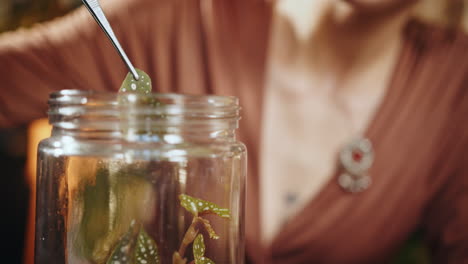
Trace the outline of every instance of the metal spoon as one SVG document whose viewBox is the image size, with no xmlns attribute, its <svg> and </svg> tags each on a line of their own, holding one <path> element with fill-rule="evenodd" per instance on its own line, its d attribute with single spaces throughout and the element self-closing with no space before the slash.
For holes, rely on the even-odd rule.
<svg viewBox="0 0 468 264">
<path fill-rule="evenodd" d="M 110 40 L 129 70 L 132 74 L 135 80 L 139 80 L 139 76 L 133 65 L 127 56 L 125 52 L 121 46 L 110 25 L 100 5 L 98 0 L 82 0 L 84 4 Z"/>
</svg>

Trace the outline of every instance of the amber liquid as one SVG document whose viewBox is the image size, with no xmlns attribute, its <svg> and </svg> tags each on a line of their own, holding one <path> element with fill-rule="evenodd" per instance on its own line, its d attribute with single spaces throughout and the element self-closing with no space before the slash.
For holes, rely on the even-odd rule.
<svg viewBox="0 0 468 264">
<path fill-rule="evenodd" d="M 243 174 L 244 154 L 231 152 L 230 155 L 201 155 L 188 158 L 168 159 L 163 161 L 138 159 L 128 160 L 98 157 L 80 156 L 53 156 L 49 154 L 39 153 L 35 260 L 35 264 L 66 264 L 135 263 L 130 255 L 123 261 L 111 262 L 110 258 L 114 250 L 133 224 L 144 230 L 157 244 L 160 264 L 172 264 L 174 252 L 179 250 L 184 236 L 192 221 L 194 216 L 180 205 L 179 194 L 185 194 L 212 202 L 231 211 L 231 219 L 225 219 L 212 214 L 206 216 L 220 239 L 210 239 L 206 231 L 198 225 L 199 232 L 204 235 L 206 247 L 206 256 L 218 264 L 244 264 L 243 220 L 244 194 Z M 192 245 L 188 245 L 183 256 L 189 264 L 193 260 Z"/>
</svg>

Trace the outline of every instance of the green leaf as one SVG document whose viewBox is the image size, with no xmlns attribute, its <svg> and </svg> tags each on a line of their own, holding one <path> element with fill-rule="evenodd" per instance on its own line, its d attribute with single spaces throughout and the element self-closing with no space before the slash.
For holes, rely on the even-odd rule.
<svg viewBox="0 0 468 264">
<path fill-rule="evenodd" d="M 159 264 L 160 262 L 158 253 L 158 249 L 157 245 L 153 239 L 147 234 L 143 228 L 141 228 L 137 239 L 137 243 L 135 249 L 135 262 L 133 263 L 140 264 Z"/>
<path fill-rule="evenodd" d="M 181 206 L 185 208 L 185 209 L 193 214 L 193 215 L 198 216 L 198 214 L 207 214 L 212 213 L 224 218 L 231 218 L 229 209 L 225 208 L 223 208 L 213 203 L 200 199 L 196 198 L 183 194 L 182 193 L 179 197 L 181 204 Z"/>
<path fill-rule="evenodd" d="M 193 244 L 193 253 L 195 260 L 197 260 L 203 257 L 205 253 L 205 248 L 204 239 L 202 234 L 199 234 L 196 238 Z"/>
<path fill-rule="evenodd" d="M 137 236 L 136 237 L 136 233 L 135 222 L 132 222 L 130 227 L 126 234 L 122 237 L 117 245 L 112 252 L 111 256 L 107 260 L 106 264 L 158 264 L 160 263 L 157 244 L 155 242 L 146 232 L 141 226 Z"/>
<path fill-rule="evenodd" d="M 152 85 L 150 77 L 143 71 L 139 69 L 136 69 L 137 72 L 139 76 L 139 80 L 135 80 L 132 74 L 129 72 L 123 82 L 119 91 L 121 93 L 134 93 L 147 94 L 151 93 L 152 89 Z"/>
<path fill-rule="evenodd" d="M 206 257 L 203 257 L 197 260 L 195 260 L 195 264 L 215 264 L 212 260 Z"/>
<path fill-rule="evenodd" d="M 98 168 L 94 177 L 92 177 L 91 183 L 86 182 L 82 188 L 84 189 L 80 194 L 82 216 L 79 226 L 77 241 L 73 244 L 80 250 L 84 257 L 90 259 L 94 262 L 101 263 L 107 259 L 109 252 L 109 248 L 114 246 L 118 242 L 120 237 L 128 230 L 124 229 L 118 231 L 118 233 L 110 234 L 109 229 L 109 224 L 111 217 L 109 206 L 109 198 L 108 191 L 110 187 L 109 176 L 109 170 L 106 168 Z"/>
<path fill-rule="evenodd" d="M 132 253 L 134 242 L 135 225 L 133 221 L 130 227 L 126 234 L 121 238 L 117 245 L 114 249 L 111 255 L 108 259 L 106 263 L 109 264 L 133 264 L 132 262 L 132 258 L 133 254 Z"/>
<path fill-rule="evenodd" d="M 414 233 L 413 233 L 389 263 L 394 264 L 431 264 L 431 256 L 429 248 L 426 244 L 424 240 L 424 234 L 422 230 L 418 230 Z"/>
</svg>

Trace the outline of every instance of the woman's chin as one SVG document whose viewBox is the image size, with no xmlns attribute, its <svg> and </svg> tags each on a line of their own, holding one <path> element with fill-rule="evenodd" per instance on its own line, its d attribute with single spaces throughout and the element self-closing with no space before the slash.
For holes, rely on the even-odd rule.
<svg viewBox="0 0 468 264">
<path fill-rule="evenodd" d="M 356 11 L 365 12 L 383 12 L 391 10 L 394 10 L 403 7 L 415 2 L 417 0 L 341 0 L 348 3 L 353 6 Z"/>
</svg>

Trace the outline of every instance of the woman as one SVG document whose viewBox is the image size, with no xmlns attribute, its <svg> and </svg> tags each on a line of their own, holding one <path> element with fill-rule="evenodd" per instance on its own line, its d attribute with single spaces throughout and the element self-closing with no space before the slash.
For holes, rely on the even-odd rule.
<svg viewBox="0 0 468 264">
<path fill-rule="evenodd" d="M 249 169 L 247 223 L 247 253 L 250 263 L 384 263 L 415 229 L 422 228 L 431 247 L 435 263 L 463 263 L 468 260 L 468 230 L 464 227 L 468 221 L 468 133 L 464 120 L 468 113 L 468 38 L 461 33 L 428 26 L 411 19 L 411 8 L 416 1 L 392 0 L 305 1 L 221 0 L 216 1 L 150 0 L 112 1 L 104 7 L 128 55 L 138 67 L 148 72 L 158 92 L 208 93 L 237 95 L 242 103 L 244 116 L 239 136 L 249 149 Z M 73 14 L 30 31 L 11 33 L 0 38 L 0 69 L 3 91 L 0 95 L 0 125 L 8 126 L 26 122 L 44 115 L 46 98 L 51 91 L 65 88 L 80 89 L 117 90 L 125 74 L 125 70 L 114 51 L 87 12 L 82 9 Z"/>
</svg>

